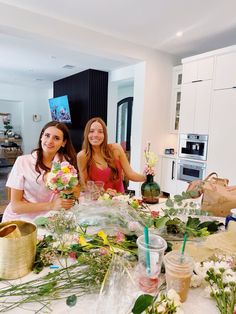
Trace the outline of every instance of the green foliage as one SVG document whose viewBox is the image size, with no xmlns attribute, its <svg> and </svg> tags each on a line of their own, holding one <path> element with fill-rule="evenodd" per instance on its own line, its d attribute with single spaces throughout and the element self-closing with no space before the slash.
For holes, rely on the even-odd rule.
<svg viewBox="0 0 236 314">
<path fill-rule="evenodd" d="M 142 295 L 140 295 L 137 299 L 132 310 L 132 313 L 135 314 L 141 314 L 146 308 L 152 304 L 153 300 L 154 297 L 150 295 L 146 294 Z"/>
</svg>

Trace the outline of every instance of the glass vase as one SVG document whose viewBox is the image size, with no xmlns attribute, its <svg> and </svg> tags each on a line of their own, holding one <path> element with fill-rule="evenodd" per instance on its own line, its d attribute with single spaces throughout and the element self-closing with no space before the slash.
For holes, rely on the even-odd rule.
<svg viewBox="0 0 236 314">
<path fill-rule="evenodd" d="M 146 181 L 141 185 L 141 190 L 142 198 L 145 203 L 151 204 L 155 204 L 159 202 L 160 188 L 159 184 L 154 181 L 153 176 L 154 175 L 147 175 Z"/>
</svg>

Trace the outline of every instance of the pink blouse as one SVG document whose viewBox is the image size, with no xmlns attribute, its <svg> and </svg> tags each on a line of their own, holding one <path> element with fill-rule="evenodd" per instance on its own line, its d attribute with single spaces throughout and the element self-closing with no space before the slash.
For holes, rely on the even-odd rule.
<svg viewBox="0 0 236 314">
<path fill-rule="evenodd" d="M 104 169 L 101 169 L 97 167 L 95 163 L 93 163 L 90 167 L 88 174 L 89 180 L 96 181 L 103 181 L 104 183 L 104 188 L 105 190 L 109 188 L 114 189 L 118 192 L 120 193 L 124 193 L 124 188 L 122 178 L 122 168 L 119 160 L 117 160 L 115 161 L 118 172 L 118 178 L 116 181 L 112 181 L 110 177 L 111 171 L 112 170 L 108 167 Z"/>
<path fill-rule="evenodd" d="M 34 203 L 43 202 L 47 202 L 52 201 L 55 196 L 55 194 L 45 186 L 45 183 L 41 174 L 37 181 L 37 178 L 39 174 L 35 169 L 36 159 L 36 152 L 32 153 L 34 154 L 24 155 L 17 158 L 7 180 L 6 186 L 10 188 L 18 189 L 23 191 L 23 197 L 26 201 Z M 11 201 L 6 208 L 4 212 L 2 221 L 17 220 L 33 220 L 36 216 L 45 214 L 47 211 L 41 211 L 25 213 L 21 213 L 17 214 L 12 210 Z M 55 156 L 54 160 L 57 160 L 57 156 Z"/>
</svg>

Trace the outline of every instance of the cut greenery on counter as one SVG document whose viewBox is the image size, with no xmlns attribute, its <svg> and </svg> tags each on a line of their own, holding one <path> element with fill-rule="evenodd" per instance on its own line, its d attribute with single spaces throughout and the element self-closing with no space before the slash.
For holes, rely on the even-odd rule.
<svg viewBox="0 0 236 314">
<path fill-rule="evenodd" d="M 190 216 L 189 216 L 187 221 L 186 223 L 180 219 L 176 217 L 174 218 L 170 218 L 172 217 L 166 215 L 162 217 L 153 218 L 153 227 L 164 231 L 165 230 L 168 234 L 177 235 L 184 235 L 185 231 L 189 236 L 196 237 L 200 237 L 207 236 L 218 231 L 221 226 L 224 224 L 216 220 L 212 221 L 209 221 L 201 222 L 199 218 L 194 218 Z"/>
</svg>

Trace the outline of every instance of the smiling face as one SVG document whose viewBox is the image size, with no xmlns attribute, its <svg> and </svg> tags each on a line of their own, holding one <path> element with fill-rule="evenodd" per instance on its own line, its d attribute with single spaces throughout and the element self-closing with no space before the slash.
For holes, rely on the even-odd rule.
<svg viewBox="0 0 236 314">
<path fill-rule="evenodd" d="M 41 143 L 43 151 L 43 152 L 51 155 L 55 155 L 61 147 L 65 145 L 66 141 L 64 141 L 64 139 L 63 132 L 59 129 L 54 126 L 53 126 L 46 128 L 41 137 Z"/>
<path fill-rule="evenodd" d="M 103 143 L 104 139 L 104 133 L 103 126 L 98 122 L 96 121 L 91 124 L 90 129 L 88 135 L 88 139 L 89 143 L 93 146 L 99 146 Z"/>
</svg>

